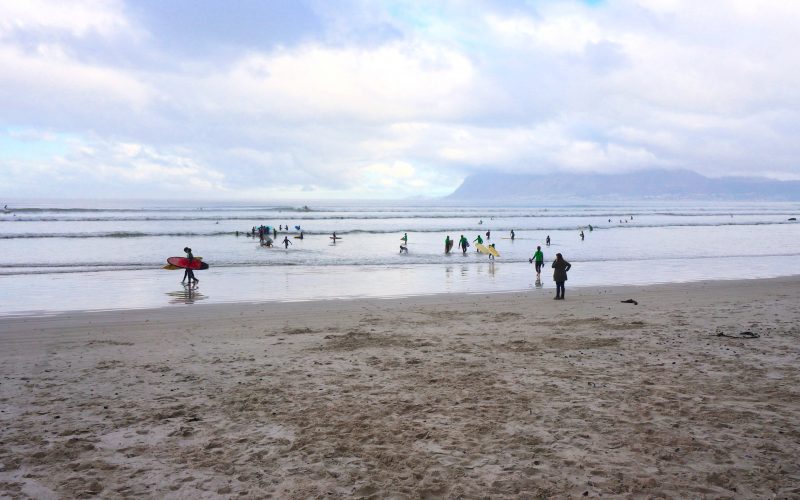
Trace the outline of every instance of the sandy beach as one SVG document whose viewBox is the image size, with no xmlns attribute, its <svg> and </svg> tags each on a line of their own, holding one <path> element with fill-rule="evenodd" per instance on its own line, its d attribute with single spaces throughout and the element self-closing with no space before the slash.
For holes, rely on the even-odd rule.
<svg viewBox="0 0 800 500">
<path fill-rule="evenodd" d="M 643 287 L 569 289 L 566 301 L 552 301 L 552 290 L 486 295 L 453 294 L 399 299 L 184 306 L 171 308 L 0 318 L 0 498 L 131 497 L 170 498 L 529 498 L 559 497 L 730 498 L 797 498 L 800 494 L 800 277 L 761 280 L 704 282 Z M 739 338 L 744 331 L 759 337 Z"/>
</svg>

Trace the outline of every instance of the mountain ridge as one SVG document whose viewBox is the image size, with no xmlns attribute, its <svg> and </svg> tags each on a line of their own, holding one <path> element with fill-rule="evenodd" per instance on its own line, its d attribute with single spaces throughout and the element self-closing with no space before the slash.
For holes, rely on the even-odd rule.
<svg viewBox="0 0 800 500">
<path fill-rule="evenodd" d="M 610 199 L 687 199 L 800 201 L 800 181 L 781 181 L 756 177 L 730 177 L 710 178 L 689 170 L 642 170 L 627 173 L 613 174 L 579 173 L 511 174 L 481 172 L 468 176 L 456 190 L 445 198 L 450 199 L 469 199 L 477 197 L 498 197 L 517 200 L 548 200 L 569 198 Z"/>
</svg>

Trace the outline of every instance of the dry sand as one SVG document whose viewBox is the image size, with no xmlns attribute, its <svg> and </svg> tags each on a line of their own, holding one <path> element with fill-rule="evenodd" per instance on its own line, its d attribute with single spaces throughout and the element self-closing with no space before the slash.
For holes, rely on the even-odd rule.
<svg viewBox="0 0 800 500">
<path fill-rule="evenodd" d="M 776 498 L 800 496 L 800 305 L 800 278 L 766 280 L 643 287 L 567 290 L 567 301 L 552 301 L 550 291 L 488 295 L 452 295 L 403 299 L 180 307 L 143 311 L 62 314 L 52 317 L 0 318 L 0 497 L 297 498 L 483 498 L 568 497 Z M 761 338 L 741 339 L 717 336 L 718 330 L 731 335 L 750 330 Z M 634 297 L 639 305 L 619 302 Z"/>
</svg>

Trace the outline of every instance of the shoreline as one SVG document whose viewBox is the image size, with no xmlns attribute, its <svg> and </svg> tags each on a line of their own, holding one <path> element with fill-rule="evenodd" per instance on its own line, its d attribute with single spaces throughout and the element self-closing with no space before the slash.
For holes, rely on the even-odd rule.
<svg viewBox="0 0 800 500">
<path fill-rule="evenodd" d="M 459 294 L 536 293 L 532 264 L 501 262 L 496 265 L 480 263 L 386 267 L 366 266 L 362 269 L 346 266 L 320 270 L 293 266 L 273 268 L 267 271 L 250 268 L 231 268 L 222 273 L 206 270 L 197 289 L 189 289 L 178 282 L 180 275 L 170 271 L 121 271 L 78 274 L 0 276 L 4 286 L 0 292 L 0 317 L 23 317 L 83 311 L 177 309 L 185 306 L 303 302 L 325 300 L 389 299 Z M 652 286 L 716 281 L 773 279 L 800 275 L 800 260 L 788 256 L 754 262 L 745 258 L 730 258 L 714 262 L 713 266 L 696 265 L 688 272 L 681 259 L 669 259 L 656 263 L 648 261 L 648 267 L 622 262 L 607 262 L 600 266 L 586 267 L 575 263 L 567 286 L 573 290 L 601 288 Z M 550 268 L 543 270 L 542 289 L 553 290 Z M 614 277 L 615 283 L 609 283 L 609 277 Z"/>
<path fill-rule="evenodd" d="M 297 307 L 304 308 L 340 304 L 346 308 L 365 302 L 375 302 L 383 304 L 388 302 L 405 301 L 411 306 L 435 305 L 440 303 L 461 302 L 478 297 L 518 296 L 520 294 L 529 294 L 535 296 L 551 297 L 555 290 L 551 280 L 546 287 L 514 290 L 480 291 L 472 292 L 435 292 L 427 294 L 420 293 L 394 296 L 331 298 L 285 300 L 237 301 L 214 303 L 167 304 L 156 307 L 100 309 L 78 309 L 62 311 L 25 311 L 17 313 L 0 314 L 0 326 L 5 326 L 17 320 L 28 321 L 38 318 L 46 318 L 50 321 L 54 320 L 73 319 L 73 316 L 91 315 L 95 317 L 163 313 L 169 312 L 169 316 L 179 316 L 183 320 L 187 320 L 196 313 L 209 314 L 223 312 L 227 309 L 237 309 L 228 313 L 242 315 L 242 309 L 260 308 L 258 313 L 265 313 L 265 307 L 284 309 Z M 674 288 L 682 288 L 699 286 L 712 287 L 744 286 L 748 284 L 772 282 L 782 284 L 796 282 L 800 290 L 800 274 L 766 278 L 700 280 L 694 281 L 646 284 L 594 285 L 576 285 L 570 288 L 567 280 L 567 289 L 570 298 L 591 296 L 602 293 L 612 293 L 622 292 L 634 294 L 638 291 L 655 290 L 670 291 Z"/>
<path fill-rule="evenodd" d="M 566 301 L 552 301 L 553 289 L 487 294 L 446 294 L 420 297 L 247 304 L 196 304 L 192 307 L 61 313 L 53 316 L 0 318 L 0 382 L 0 495 L 41 497 L 112 496 L 348 498 L 576 496 L 773 497 L 798 495 L 800 440 L 800 312 L 796 306 L 800 276 L 765 279 L 615 287 L 569 288 Z M 761 335 L 753 339 L 718 337 L 718 332 L 736 336 L 745 330 Z"/>
</svg>

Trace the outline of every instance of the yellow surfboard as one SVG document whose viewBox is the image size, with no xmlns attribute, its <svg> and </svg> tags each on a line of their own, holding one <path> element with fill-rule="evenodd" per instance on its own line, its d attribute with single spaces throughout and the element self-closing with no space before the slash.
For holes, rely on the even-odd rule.
<svg viewBox="0 0 800 500">
<path fill-rule="evenodd" d="M 498 251 L 492 246 L 489 246 L 487 249 L 489 254 L 493 255 L 495 257 L 499 257 L 500 255 Z"/>
<path fill-rule="evenodd" d="M 475 246 L 478 252 L 485 254 L 489 254 L 490 252 L 488 248 L 482 244 L 476 244 Z"/>
</svg>

